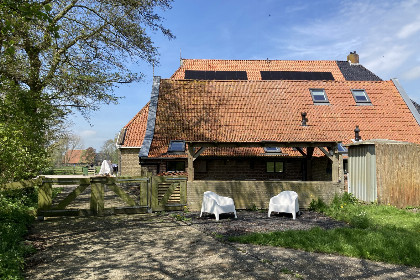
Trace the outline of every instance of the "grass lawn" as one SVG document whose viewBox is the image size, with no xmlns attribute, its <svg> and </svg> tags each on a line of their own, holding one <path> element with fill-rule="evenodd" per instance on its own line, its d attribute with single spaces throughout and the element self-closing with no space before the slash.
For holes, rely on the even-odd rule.
<svg viewBox="0 0 420 280">
<path fill-rule="evenodd" d="M 326 230 L 317 227 L 307 231 L 291 231 L 267 233 L 259 233 L 229 238 L 229 241 L 291 248 L 314 252 L 331 253 L 377 261 L 420 267 L 420 212 L 415 213 L 404 209 L 398 209 L 392 206 L 385 206 L 373 204 L 367 205 L 360 203 L 349 194 L 346 194 L 342 197 L 336 197 L 330 205 L 326 205 L 321 201 L 314 201 L 310 204 L 312 209 L 321 212 L 338 220 L 348 222 L 351 227 Z"/>
</svg>

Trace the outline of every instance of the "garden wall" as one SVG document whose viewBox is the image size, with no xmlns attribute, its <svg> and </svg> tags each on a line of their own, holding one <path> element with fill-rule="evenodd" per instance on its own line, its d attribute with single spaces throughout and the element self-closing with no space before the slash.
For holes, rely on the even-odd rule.
<svg viewBox="0 0 420 280">
<path fill-rule="evenodd" d="M 194 181 L 187 184 L 187 204 L 190 210 L 195 211 L 200 211 L 201 207 L 203 193 L 206 191 L 213 191 L 220 195 L 234 198 L 236 209 L 244 209 L 251 208 L 255 206 L 264 209 L 268 209 L 269 202 L 270 198 L 285 190 L 292 190 L 297 192 L 299 196 L 299 204 L 301 209 L 307 209 L 312 199 L 322 198 L 326 202 L 331 201 L 335 194 L 344 192 L 344 184 L 330 181 Z"/>
</svg>

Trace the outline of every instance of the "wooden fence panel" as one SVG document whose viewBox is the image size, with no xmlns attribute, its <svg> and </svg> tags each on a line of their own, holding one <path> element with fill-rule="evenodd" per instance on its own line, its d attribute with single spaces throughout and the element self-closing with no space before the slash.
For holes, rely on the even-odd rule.
<svg viewBox="0 0 420 280">
<path fill-rule="evenodd" d="M 378 202 L 384 204 L 390 204 L 402 208 L 409 206 L 420 206 L 420 145 L 408 143 L 394 143 L 392 144 L 380 144 L 376 145 L 377 163 L 377 178 Z"/>
</svg>

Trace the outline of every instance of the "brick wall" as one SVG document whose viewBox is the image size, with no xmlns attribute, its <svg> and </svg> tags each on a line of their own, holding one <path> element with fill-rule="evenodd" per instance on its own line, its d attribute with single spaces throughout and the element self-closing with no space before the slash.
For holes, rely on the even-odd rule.
<svg viewBox="0 0 420 280">
<path fill-rule="evenodd" d="M 120 149 L 119 152 L 120 158 L 119 167 L 119 171 L 121 176 L 141 176 L 141 168 L 139 164 L 139 157 L 138 157 L 140 149 L 138 148 L 128 148 L 124 149 Z"/>
<path fill-rule="evenodd" d="M 195 180 L 303 180 L 303 163 L 301 158 L 270 158 L 266 157 L 262 158 L 210 158 L 200 157 L 194 161 L 195 176 Z M 332 181 L 331 162 L 325 157 L 321 158 L 312 158 L 312 181 Z M 166 160 L 147 160 L 147 165 L 142 166 L 155 175 L 158 173 L 166 172 L 167 165 Z M 284 165 L 284 172 L 267 172 L 266 161 L 282 161 Z M 133 151 L 130 159 L 127 154 L 126 158 L 136 166 L 132 166 L 128 163 L 126 169 L 130 171 L 139 172 L 138 159 L 138 152 Z M 187 167 L 187 159 L 177 159 L 177 161 L 184 160 Z M 129 175 L 135 175 L 130 173 Z"/>
<path fill-rule="evenodd" d="M 319 158 L 317 157 L 313 157 L 312 160 L 312 180 L 315 181 L 331 181 L 332 179 L 332 164 L 330 160 L 328 158 L 324 157 Z"/>
<path fill-rule="evenodd" d="M 302 164 L 300 159 L 288 159 L 252 158 L 238 158 L 234 160 L 226 158 L 212 159 L 198 158 L 194 163 L 195 173 L 194 175 L 196 180 L 256 180 L 266 180 L 270 179 L 287 180 L 302 180 Z M 266 161 L 279 161 L 283 162 L 284 172 L 267 172 Z"/>
<path fill-rule="evenodd" d="M 269 202 L 270 198 L 285 190 L 292 190 L 297 192 L 299 196 L 298 198 L 300 209 L 307 209 L 312 199 L 322 198 L 326 202 L 330 202 L 336 193 L 344 193 L 344 184 L 334 182 L 320 181 L 194 181 L 187 184 L 187 203 L 190 210 L 195 211 L 200 211 L 201 207 L 203 193 L 206 191 L 213 191 L 220 195 L 230 197 L 234 199 L 236 209 L 243 209 L 250 208 L 254 205 L 263 209 L 268 209 Z"/>
</svg>

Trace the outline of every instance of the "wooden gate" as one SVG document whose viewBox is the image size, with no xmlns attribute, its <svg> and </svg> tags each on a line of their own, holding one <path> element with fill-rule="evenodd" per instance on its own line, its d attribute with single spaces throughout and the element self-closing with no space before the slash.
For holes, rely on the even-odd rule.
<svg viewBox="0 0 420 280">
<path fill-rule="evenodd" d="M 177 177 L 152 176 L 148 177 L 101 177 L 79 178 L 48 178 L 42 177 L 42 182 L 39 188 L 38 195 L 38 215 L 40 218 L 48 216 L 82 216 L 97 215 L 145 213 L 155 211 L 161 211 L 182 210 L 186 203 L 186 194 L 187 178 L 183 177 Z M 77 186 L 74 189 L 58 202 L 54 203 L 52 197 L 53 189 L 53 185 L 65 186 L 68 185 Z M 88 207 L 72 209 L 67 207 L 76 200 L 82 193 L 86 196 L 90 194 Z M 115 207 L 105 207 L 109 197 L 105 197 L 105 189 L 114 193 L 122 201 L 123 205 Z M 90 187 L 90 193 L 87 191 Z"/>
<path fill-rule="evenodd" d="M 183 210 L 187 203 L 187 177 L 176 177 L 154 176 L 152 179 L 151 204 L 151 208 L 155 211 L 160 211 L 167 210 L 165 211 L 176 210 Z"/>
</svg>

